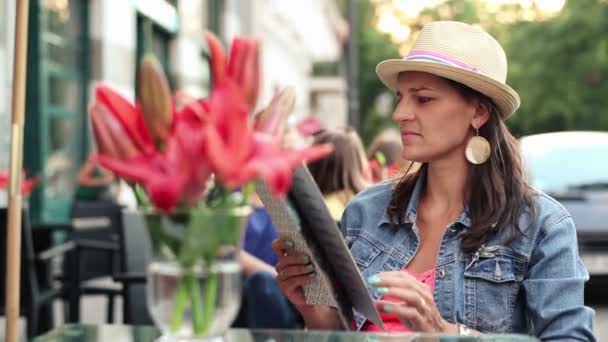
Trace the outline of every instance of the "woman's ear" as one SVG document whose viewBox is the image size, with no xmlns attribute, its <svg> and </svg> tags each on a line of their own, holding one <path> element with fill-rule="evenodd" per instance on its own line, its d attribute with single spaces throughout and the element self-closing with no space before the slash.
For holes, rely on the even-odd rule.
<svg viewBox="0 0 608 342">
<path fill-rule="evenodd" d="M 482 101 L 478 101 L 476 108 L 475 114 L 474 114 L 472 122 L 472 126 L 478 129 L 482 127 L 489 120 L 490 114 L 490 108 L 486 102 Z"/>
</svg>

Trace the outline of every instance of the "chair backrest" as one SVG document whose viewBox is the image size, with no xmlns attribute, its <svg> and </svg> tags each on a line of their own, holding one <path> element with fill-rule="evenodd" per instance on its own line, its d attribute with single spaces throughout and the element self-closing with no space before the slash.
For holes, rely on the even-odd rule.
<svg viewBox="0 0 608 342">
<path fill-rule="evenodd" d="M 21 252 L 20 305 L 23 309 L 27 306 L 25 301 L 32 298 L 36 294 L 32 292 L 37 289 L 37 282 L 35 266 L 35 257 L 32 236 L 30 227 L 28 210 L 25 207 L 22 211 L 21 234 L 22 232 L 21 243 Z M 0 209 L 0 301 L 0 311 L 3 315 L 5 308 L 5 282 L 7 278 L 6 269 L 6 252 L 8 209 L 4 207 Z"/>
<path fill-rule="evenodd" d="M 71 239 L 75 241 L 82 240 L 88 240 L 114 242 L 118 245 L 119 233 L 122 223 L 121 213 L 122 209 L 119 205 L 109 202 L 75 201 L 71 211 L 71 222 L 73 229 Z M 119 252 L 115 253 L 113 256 L 107 252 L 101 251 L 86 251 L 83 255 L 80 273 L 82 281 L 84 280 L 111 275 L 117 271 L 119 267 Z"/>
<path fill-rule="evenodd" d="M 120 257 L 123 272 L 127 274 L 146 274 L 148 264 L 152 258 L 152 247 L 148 232 L 147 225 L 143 214 L 137 211 L 124 209 L 122 215 L 123 220 L 120 240 L 121 244 L 120 249 L 122 253 Z M 126 324 L 139 325 L 148 325 L 153 324 L 147 309 L 146 282 L 123 283 L 124 303 L 123 317 Z"/>
</svg>

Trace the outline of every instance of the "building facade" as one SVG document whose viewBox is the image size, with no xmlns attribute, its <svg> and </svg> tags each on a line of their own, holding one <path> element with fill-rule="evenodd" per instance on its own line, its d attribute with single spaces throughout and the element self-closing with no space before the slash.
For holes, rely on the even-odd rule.
<svg viewBox="0 0 608 342">
<path fill-rule="evenodd" d="M 198 97 L 207 95 L 210 87 L 209 62 L 204 36 L 206 30 L 215 31 L 224 42 L 228 42 L 237 34 L 253 35 L 262 41 L 262 84 L 259 105 L 267 104 L 276 88 L 289 85 L 294 86 L 297 94 L 296 117 L 315 115 L 328 118 L 329 125 L 344 125 L 346 121 L 345 87 L 340 75 L 334 75 L 329 83 L 320 87 L 312 72 L 316 62 L 340 62 L 345 23 L 333 1 L 312 0 L 304 1 L 259 0 L 255 1 L 219 0 L 30 0 L 24 168 L 31 174 L 40 175 L 42 180 L 29 199 L 30 213 L 34 222 L 65 222 L 68 218 L 78 170 L 93 147 L 87 116 L 87 109 L 93 87 L 100 82 L 111 86 L 131 100 L 136 96 L 137 64 L 143 53 L 153 52 L 164 66 L 173 89 Z M 8 169 L 11 63 L 6 63 L 0 73 L 0 170 Z M 1 24 L 0 57 L 4 61 L 11 56 L 15 0 L 2 0 L 2 17 L 10 19 Z"/>
<path fill-rule="evenodd" d="M 294 116 L 299 118 L 311 115 L 318 116 L 328 127 L 345 126 L 347 111 L 345 80 L 338 67 L 332 75 L 320 77 L 315 75 L 315 65 L 322 63 L 334 63 L 338 65 L 343 63 L 343 48 L 348 32 L 348 26 L 335 1 L 311 0 L 299 1 L 266 0 L 250 1 L 226 0 L 220 29 L 222 36 L 228 41 L 237 34 L 250 34 L 259 38 L 262 44 L 262 89 L 260 99 L 261 104 L 267 103 L 276 89 L 285 86 L 293 86 L 296 91 L 296 106 Z"/>
</svg>

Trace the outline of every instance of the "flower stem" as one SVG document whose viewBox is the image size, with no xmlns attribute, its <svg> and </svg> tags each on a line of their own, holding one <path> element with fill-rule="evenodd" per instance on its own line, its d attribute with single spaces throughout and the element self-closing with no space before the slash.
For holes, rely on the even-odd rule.
<svg viewBox="0 0 608 342">
<path fill-rule="evenodd" d="M 171 329 L 173 332 L 177 332 L 182 324 L 185 308 L 186 302 L 188 298 L 188 285 L 186 280 L 187 274 L 186 276 L 180 277 L 178 286 L 175 297 L 175 302 L 173 307 L 173 311 L 171 323 Z"/>
<path fill-rule="evenodd" d="M 210 267 L 206 284 L 205 293 L 205 297 L 203 317 L 207 318 L 204 321 L 205 325 L 203 330 L 206 332 L 210 328 L 211 318 L 214 314 L 216 302 L 216 297 L 218 289 L 218 276 L 215 270 Z"/>
<path fill-rule="evenodd" d="M 207 332 L 209 324 L 208 324 L 211 320 L 211 316 L 206 315 L 203 311 L 203 305 L 201 297 L 201 293 L 200 288 L 197 277 L 191 276 L 189 280 L 190 285 L 189 288 L 191 297 L 192 313 L 192 323 L 194 332 L 196 336 L 204 336 Z"/>
</svg>

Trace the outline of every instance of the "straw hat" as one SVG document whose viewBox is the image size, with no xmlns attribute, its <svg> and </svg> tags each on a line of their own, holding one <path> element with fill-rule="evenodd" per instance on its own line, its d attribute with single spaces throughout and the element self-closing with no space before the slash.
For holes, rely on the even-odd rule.
<svg viewBox="0 0 608 342">
<path fill-rule="evenodd" d="M 417 71 L 426 72 L 461 83 L 491 98 L 499 108 L 502 118 L 506 119 L 519 107 L 520 103 L 519 95 L 505 83 L 507 75 L 507 59 L 504 51 L 498 42 L 491 36 L 481 29 L 461 22 L 445 21 L 437 21 L 424 25 L 412 47 L 408 55 L 402 59 L 385 60 L 377 65 L 376 72 L 381 81 L 392 90 L 396 90 L 398 73 L 405 71 Z"/>
</svg>

